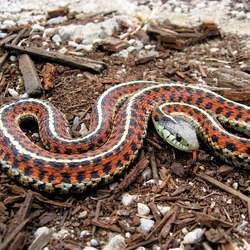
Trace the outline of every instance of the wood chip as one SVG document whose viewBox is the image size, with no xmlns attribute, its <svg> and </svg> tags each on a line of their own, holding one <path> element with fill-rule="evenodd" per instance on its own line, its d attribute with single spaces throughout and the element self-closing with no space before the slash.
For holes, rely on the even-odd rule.
<svg viewBox="0 0 250 250">
<path fill-rule="evenodd" d="M 127 48 L 129 45 L 128 43 L 120 39 L 114 37 L 111 37 L 107 38 L 103 41 L 101 46 L 103 50 L 105 50 L 111 52 L 118 52 L 122 50 Z"/>
<path fill-rule="evenodd" d="M 19 56 L 19 67 L 23 76 L 25 89 L 29 96 L 34 97 L 39 96 L 41 95 L 43 90 L 41 82 L 39 77 L 36 71 L 35 65 L 34 64 L 30 57 L 26 54 L 23 54 Z"/>
<path fill-rule="evenodd" d="M 215 228 L 220 227 L 232 227 L 235 226 L 231 223 L 226 222 L 222 220 L 206 214 L 204 213 L 196 213 L 196 222 L 204 226 Z"/>
<path fill-rule="evenodd" d="M 52 64 L 50 63 L 46 63 L 43 67 L 41 72 L 42 74 L 44 86 L 44 88 L 47 92 L 48 91 L 54 88 L 55 82 L 56 67 Z"/>
</svg>

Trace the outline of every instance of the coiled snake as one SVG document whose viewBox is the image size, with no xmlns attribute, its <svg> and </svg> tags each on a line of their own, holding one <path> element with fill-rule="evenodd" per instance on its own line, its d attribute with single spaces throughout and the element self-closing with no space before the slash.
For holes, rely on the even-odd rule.
<svg viewBox="0 0 250 250">
<path fill-rule="evenodd" d="M 154 117 L 153 122 L 162 126 L 158 116 L 157 106 L 162 113 L 171 113 L 179 119 L 190 123 L 196 131 L 198 135 L 218 157 L 230 164 L 243 169 L 250 169 L 250 140 L 227 132 L 221 125 L 235 130 L 249 137 L 250 132 L 250 108 L 244 105 L 233 102 L 201 87 L 174 83 L 162 83 L 141 81 L 120 84 L 109 89 L 98 98 L 93 108 L 92 121 L 89 133 L 82 138 L 76 139 L 70 138 L 66 121 L 63 115 L 48 102 L 34 99 L 25 99 L 11 102 L 2 106 L 0 110 L 0 166 L 5 173 L 23 185 L 42 191 L 49 192 L 69 193 L 84 192 L 88 187 L 93 188 L 98 184 L 110 182 L 116 175 L 120 175 L 133 162 L 142 146 L 147 130 L 149 118 L 153 110 Z M 52 152 L 42 149 L 29 140 L 21 130 L 19 125 L 23 120 L 33 118 L 38 122 L 40 134 L 44 143 Z M 177 130 L 177 141 L 181 141 L 180 134 Z M 163 127 L 158 127 L 158 132 L 163 131 Z M 197 142 L 186 142 L 191 145 Z M 196 144 L 192 150 L 196 148 Z"/>
</svg>

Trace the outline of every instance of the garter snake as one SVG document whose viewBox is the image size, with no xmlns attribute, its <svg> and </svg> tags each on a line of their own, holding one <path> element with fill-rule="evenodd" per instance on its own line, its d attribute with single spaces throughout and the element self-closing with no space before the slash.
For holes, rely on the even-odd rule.
<svg viewBox="0 0 250 250">
<path fill-rule="evenodd" d="M 218 122 L 249 137 L 250 131 L 250 108 L 244 105 L 236 103 L 206 89 L 197 86 L 174 83 L 162 83 L 138 81 L 118 85 L 109 89 L 99 97 L 93 109 L 91 131 L 81 139 L 74 139 L 70 138 L 68 130 L 64 116 L 48 102 L 34 99 L 25 99 L 11 102 L 4 105 L 0 108 L 0 166 L 3 171 L 18 182 L 24 185 L 40 191 L 64 193 L 80 193 L 86 190 L 111 181 L 116 176 L 122 174 L 137 156 L 147 133 L 148 121 L 152 112 L 158 106 L 170 103 L 163 107 L 162 111 L 176 114 L 181 113 L 188 121 L 191 116 L 193 125 L 197 128 L 198 134 L 206 142 L 213 152 L 223 160 L 230 164 L 243 169 L 250 169 L 250 139 L 236 136 L 228 133 Z M 26 137 L 19 126 L 22 121 L 31 118 L 37 120 L 40 132 L 44 142 L 53 152 L 48 151 L 37 146 Z"/>
</svg>

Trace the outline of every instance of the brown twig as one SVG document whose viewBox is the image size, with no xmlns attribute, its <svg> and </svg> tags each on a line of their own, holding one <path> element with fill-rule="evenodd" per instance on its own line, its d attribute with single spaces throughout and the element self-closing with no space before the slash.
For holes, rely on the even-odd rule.
<svg viewBox="0 0 250 250">
<path fill-rule="evenodd" d="M 91 60 L 84 58 L 79 57 L 75 57 L 68 55 L 64 55 L 57 52 L 46 51 L 46 50 L 39 48 L 34 48 L 19 46 L 11 44 L 6 44 L 2 47 L 7 50 L 13 50 L 23 54 L 28 54 L 28 55 L 41 58 L 51 62 L 59 63 L 60 64 L 77 68 L 84 70 L 87 70 L 93 73 L 98 73 L 107 68 L 107 65 L 103 62 Z"/>
<path fill-rule="evenodd" d="M 173 207 L 167 212 L 162 220 L 158 223 L 156 223 L 153 229 L 148 235 L 146 238 L 147 241 L 154 233 L 155 233 L 162 229 L 162 228 L 168 220 L 172 215 L 172 214 L 177 213 L 175 212 L 179 209 L 177 208 L 179 207 L 175 206 Z"/>
<path fill-rule="evenodd" d="M 94 235 L 96 230 L 96 226 L 95 223 L 98 223 L 98 220 L 101 208 L 102 202 L 102 200 L 98 200 L 96 208 L 95 216 L 92 222 L 94 223 L 91 223 L 95 226 L 92 228 L 92 235 Z"/>
<path fill-rule="evenodd" d="M 96 226 L 110 231 L 121 233 L 121 229 L 115 225 L 113 225 L 103 222 L 92 220 L 91 223 L 93 225 L 96 227 Z"/>
</svg>

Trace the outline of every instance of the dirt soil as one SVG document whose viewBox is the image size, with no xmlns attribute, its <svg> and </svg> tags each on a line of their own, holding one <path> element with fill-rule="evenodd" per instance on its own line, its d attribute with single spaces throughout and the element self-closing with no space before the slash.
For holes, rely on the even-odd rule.
<svg viewBox="0 0 250 250">
<path fill-rule="evenodd" d="M 213 156 L 205 145 L 201 145 L 196 168 L 191 167 L 191 155 L 177 150 L 168 145 L 159 138 L 150 123 L 148 135 L 139 158 L 131 167 L 135 167 L 143 159 L 150 159 L 147 164 L 149 175 L 145 180 L 140 173 L 130 185 L 113 196 L 109 185 L 83 195 L 62 196 L 43 194 L 21 187 L 3 173 L 0 174 L 0 249 L 40 249 L 45 246 L 49 249 L 81 249 L 92 244 L 93 249 L 103 249 L 114 235 L 119 234 L 125 237 L 126 249 L 135 249 L 142 245 L 146 249 L 163 249 L 178 248 L 186 232 L 201 227 L 204 231 L 203 238 L 194 243 L 185 245 L 185 249 L 242 249 L 247 249 L 250 243 L 249 208 L 250 181 L 249 172 L 231 167 Z M 155 45 L 159 54 L 140 61 L 136 55 L 131 55 L 126 59 L 117 56 L 101 47 L 90 53 L 84 53 L 84 57 L 105 62 L 108 68 L 96 75 L 89 72 L 54 63 L 53 86 L 42 94 L 39 98 L 48 100 L 65 114 L 72 128 L 74 118 L 78 115 L 88 128 L 92 105 L 101 93 L 112 86 L 124 82 L 139 80 L 186 82 L 193 84 L 204 83 L 213 87 L 223 86 L 220 72 L 221 68 L 227 68 L 232 76 L 238 76 L 240 72 L 250 73 L 248 68 L 241 65 L 249 63 L 250 51 L 242 50 L 244 38 L 233 35 L 225 35 L 208 39 L 180 50 L 164 48 L 157 39 L 148 36 L 149 44 Z M 18 89 L 19 94 L 24 93 L 23 79 L 17 61 L 11 61 L 9 56 L 1 69 L 1 104 L 5 103 L 13 99 L 7 90 L 9 88 Z M 155 225 L 148 234 L 140 230 L 140 217 L 137 208 L 137 203 L 142 203 L 150 207 L 150 214 L 145 217 L 156 221 Z M 34 242 L 36 229 L 46 226 L 54 232 L 43 239 L 44 245 L 39 247 Z M 43 83 L 45 74 L 43 70 L 48 61 L 33 57 L 37 71 Z M 43 47 L 42 40 L 33 40 L 28 36 L 25 43 L 32 47 Z M 121 197 L 127 193 L 135 196 L 135 200 L 128 205 L 121 203 Z M 62 47 L 68 47 L 64 40 L 62 45 L 56 45 L 52 42 L 45 47 L 57 52 Z M 157 206 L 171 207 L 167 215 L 162 215 Z M 74 135 L 77 136 L 80 126 L 74 126 Z M 145 184 L 146 179 L 155 179 L 151 184 Z M 33 127 L 25 131 L 33 135 Z M 63 236 L 54 235 L 63 229 Z M 223 93 L 230 94 L 230 90 L 225 89 Z M 243 102 L 249 104 L 249 96 Z M 124 177 L 115 181 L 121 183 Z M 245 86 L 243 92 L 250 91 Z M 2 48 L 1 55 L 7 52 Z M 237 93 L 230 96 L 237 98 Z M 15 51 L 10 55 L 17 55 Z M 213 177 L 209 180 L 206 176 Z"/>
</svg>

